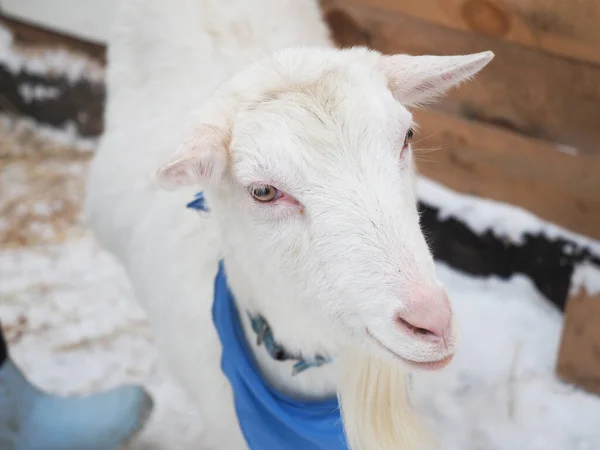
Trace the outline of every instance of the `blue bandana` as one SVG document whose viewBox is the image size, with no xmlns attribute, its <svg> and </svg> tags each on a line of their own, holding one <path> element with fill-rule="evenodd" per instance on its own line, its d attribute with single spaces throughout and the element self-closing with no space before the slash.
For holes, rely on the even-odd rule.
<svg viewBox="0 0 600 450">
<path fill-rule="evenodd" d="M 221 261 L 214 288 L 213 320 L 223 348 L 221 366 L 233 389 L 235 406 L 240 426 L 250 450 L 349 450 L 347 446 L 337 398 L 320 401 L 300 401 L 284 396 L 267 383 L 260 372 L 247 344 L 240 321 L 233 296 L 228 287 L 223 264 Z"/>
</svg>

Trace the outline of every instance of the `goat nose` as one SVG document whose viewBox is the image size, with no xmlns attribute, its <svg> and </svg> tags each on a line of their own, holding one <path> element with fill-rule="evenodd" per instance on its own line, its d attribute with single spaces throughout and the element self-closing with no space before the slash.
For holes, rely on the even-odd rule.
<svg viewBox="0 0 600 450">
<path fill-rule="evenodd" d="M 426 341 L 442 343 L 446 346 L 446 339 L 450 337 L 451 333 L 452 319 L 452 313 L 449 300 L 446 292 L 442 289 L 432 289 L 427 292 L 421 291 L 418 296 L 412 299 L 406 309 L 396 315 L 396 323 L 399 328 L 408 333 L 416 337 Z"/>
</svg>

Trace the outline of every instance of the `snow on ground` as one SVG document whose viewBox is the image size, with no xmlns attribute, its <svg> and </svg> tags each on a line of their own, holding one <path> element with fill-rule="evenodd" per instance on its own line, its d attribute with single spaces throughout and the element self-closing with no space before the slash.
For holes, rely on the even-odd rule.
<svg viewBox="0 0 600 450">
<path fill-rule="evenodd" d="M 441 448 L 448 450 L 594 450 L 600 449 L 600 397 L 591 395 L 559 381 L 554 374 L 554 370 L 561 332 L 562 315 L 542 297 L 526 277 L 517 275 L 507 282 L 496 278 L 478 279 L 463 275 L 439 263 L 440 278 L 448 287 L 462 332 L 460 345 L 454 362 L 443 373 L 425 374 L 413 381 L 419 399 L 443 444 Z"/>
<path fill-rule="evenodd" d="M 0 317 L 9 339 L 12 356 L 33 382 L 50 391 L 62 394 L 84 394 L 109 388 L 127 382 L 143 383 L 149 388 L 157 403 L 156 411 L 146 432 L 131 446 L 131 450 L 183 450 L 200 448 L 193 444 L 198 435 L 197 419 L 183 392 L 158 368 L 156 351 L 142 312 L 133 299 L 129 284 L 120 266 L 105 252 L 101 250 L 91 236 L 83 236 L 58 244 L 28 248 L 0 250 Z"/>
<path fill-rule="evenodd" d="M 154 395 L 158 406 L 149 426 L 129 450 L 196 450 L 201 425 L 184 393 L 177 387 L 157 360 L 156 350 L 142 310 L 137 306 L 122 268 L 101 248 L 82 225 L 78 211 L 88 158 L 78 150 L 60 147 L 65 141 L 45 147 L 21 128 L 0 124 L 0 179 L 0 315 L 14 358 L 32 380 L 47 390 L 62 394 L 86 394 L 127 382 L 144 383 Z M 412 382 L 416 404 L 423 412 L 443 450 L 596 450 L 600 448 L 600 399 L 558 381 L 553 373 L 563 317 L 541 297 L 528 279 L 517 275 L 510 280 L 470 278 L 440 263 L 439 270 L 453 300 L 462 332 L 461 345 L 454 362 L 442 373 L 414 375 Z M 493 206 L 461 197 L 459 211 L 474 223 L 482 222 L 482 207 L 495 214 Z M 580 282 L 594 287 L 600 284 L 600 273 L 581 269 Z M 452 196 L 444 195 L 446 207 L 451 208 Z"/>
<path fill-rule="evenodd" d="M 600 448 L 600 398 L 585 393 L 557 381 L 553 373 L 562 317 L 544 301 L 527 279 L 518 276 L 508 282 L 495 279 L 472 279 L 440 264 L 441 279 L 448 285 L 462 329 L 462 343 L 454 363 L 444 372 L 412 377 L 416 403 L 423 409 L 444 450 L 591 450 Z M 196 449 L 199 426 L 191 406 L 156 361 L 156 352 L 142 312 L 136 305 L 121 267 L 88 236 L 75 238 L 63 244 L 0 251 L 0 315 L 11 339 L 11 350 L 17 362 L 35 382 L 49 390 L 66 394 L 94 392 L 125 382 L 141 382 L 147 385 L 156 398 L 158 407 L 150 426 L 132 449 Z"/>
</svg>

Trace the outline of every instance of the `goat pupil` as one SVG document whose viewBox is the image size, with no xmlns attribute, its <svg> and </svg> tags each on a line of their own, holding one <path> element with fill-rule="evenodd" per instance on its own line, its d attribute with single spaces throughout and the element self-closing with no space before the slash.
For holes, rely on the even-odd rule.
<svg viewBox="0 0 600 450">
<path fill-rule="evenodd" d="M 252 191 L 254 198 L 260 201 L 267 202 L 272 200 L 275 198 L 276 192 L 275 188 L 266 184 L 265 186 L 258 186 L 253 188 Z"/>
<path fill-rule="evenodd" d="M 269 196 L 270 192 L 270 188 L 266 186 L 265 187 L 261 187 L 255 188 L 254 193 L 257 197 L 264 197 Z"/>
<path fill-rule="evenodd" d="M 412 129 L 409 129 L 406 134 L 405 137 L 403 148 L 403 149 L 407 148 L 409 141 L 410 140 L 411 140 L 413 136 L 413 132 Z"/>
</svg>

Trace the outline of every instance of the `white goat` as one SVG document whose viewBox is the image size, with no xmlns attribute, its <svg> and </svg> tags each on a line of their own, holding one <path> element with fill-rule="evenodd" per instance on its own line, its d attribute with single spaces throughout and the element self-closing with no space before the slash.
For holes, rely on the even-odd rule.
<svg viewBox="0 0 600 450">
<path fill-rule="evenodd" d="M 406 107 L 426 102 L 477 73 L 493 58 L 491 52 L 459 56 L 387 56 L 362 48 L 335 50 L 315 0 L 171 0 L 128 0 L 118 7 L 114 32 L 109 44 L 108 89 L 106 130 L 90 171 L 85 215 L 101 242 L 124 264 L 136 294 L 145 307 L 165 364 L 197 403 L 204 421 L 207 449 L 236 450 L 248 448 L 237 420 L 231 387 L 220 366 L 222 346 L 212 320 L 213 289 L 219 261 L 223 260 L 238 310 L 265 317 L 277 342 L 288 352 L 308 358 L 318 354 L 333 358 L 333 362 L 291 376 L 292 361 L 276 361 L 256 340 L 247 314 L 240 314 L 244 332 L 262 374 L 275 389 L 297 399 L 319 399 L 339 395 L 348 443 L 355 450 L 414 449 L 421 445 L 417 424 L 407 407 L 404 377 L 408 368 L 437 369 L 451 361 L 457 340 L 449 301 L 435 273 L 434 263 L 420 228 L 414 187 L 415 171 L 410 143 L 412 119 Z M 202 189 L 211 212 L 199 216 L 185 205 Z M 158 185 L 183 188 L 169 193 Z"/>
</svg>

